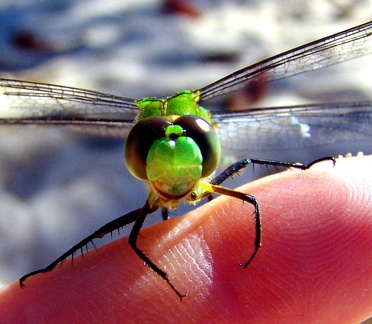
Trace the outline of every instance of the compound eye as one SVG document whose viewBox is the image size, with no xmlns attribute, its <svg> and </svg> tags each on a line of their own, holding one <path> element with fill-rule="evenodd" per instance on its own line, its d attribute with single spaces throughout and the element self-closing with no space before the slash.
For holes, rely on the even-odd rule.
<svg viewBox="0 0 372 324">
<path fill-rule="evenodd" d="M 136 123 L 128 135 L 125 145 L 124 156 L 129 171 L 136 177 L 143 180 L 147 180 L 146 167 L 146 161 L 148 153 L 151 147 L 156 140 L 164 136 L 164 131 L 167 126 L 172 124 L 170 121 L 163 117 L 156 116 L 158 117 L 150 117 Z"/>
<path fill-rule="evenodd" d="M 192 115 L 185 115 L 187 116 L 182 116 L 175 120 L 174 124 L 179 125 L 183 128 L 187 136 L 193 139 L 199 147 L 200 150 L 203 157 L 203 163 L 202 161 L 203 168 L 202 173 L 202 177 L 206 177 L 213 173 L 218 166 L 220 159 L 221 153 L 221 149 L 219 140 L 218 136 L 209 123 L 204 119 L 200 117 Z"/>
</svg>

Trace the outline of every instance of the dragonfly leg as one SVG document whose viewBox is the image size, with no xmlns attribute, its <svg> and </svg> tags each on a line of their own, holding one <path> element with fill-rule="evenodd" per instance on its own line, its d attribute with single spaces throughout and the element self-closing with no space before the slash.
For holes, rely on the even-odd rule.
<svg viewBox="0 0 372 324">
<path fill-rule="evenodd" d="M 155 272 L 163 279 L 164 279 L 181 300 L 184 297 L 188 295 L 180 293 L 170 281 L 168 277 L 167 273 L 162 270 L 145 255 L 143 251 L 140 250 L 137 246 L 137 241 L 139 234 L 139 232 L 143 225 L 145 219 L 150 212 L 152 208 L 152 203 L 150 203 L 150 195 L 145 204 L 142 208 L 134 224 L 130 234 L 128 242 L 136 254 Z"/>
<path fill-rule="evenodd" d="M 113 231 L 120 228 L 133 222 L 137 219 L 140 212 L 141 212 L 142 208 L 139 208 L 108 223 L 103 226 L 96 231 L 92 234 L 82 240 L 77 244 L 63 254 L 49 265 L 42 269 L 36 270 L 27 274 L 20 278 L 19 283 L 21 288 L 25 287 L 24 281 L 28 278 L 37 274 L 41 273 L 45 273 L 50 271 L 56 267 L 60 263 L 61 263 L 70 256 L 74 257 L 74 255 L 78 250 L 82 251 L 83 247 L 89 243 L 93 243 L 93 239 L 100 238 Z"/>
<path fill-rule="evenodd" d="M 249 265 L 256 255 L 259 249 L 262 245 L 262 226 L 260 212 L 258 203 L 254 196 L 237 191 L 220 186 L 212 185 L 214 192 L 225 195 L 237 198 L 247 202 L 254 206 L 255 210 L 254 209 L 255 221 L 255 240 L 254 242 L 255 248 L 253 252 L 247 261 L 243 264 L 239 263 L 241 267 L 245 268 Z"/>
<path fill-rule="evenodd" d="M 256 159 L 244 159 L 237 162 L 233 164 L 225 170 L 218 176 L 211 181 L 212 187 L 214 192 L 230 196 L 246 201 L 255 207 L 254 215 L 255 213 L 255 248 L 249 259 L 243 264 L 238 263 L 241 267 L 245 268 L 249 265 L 256 255 L 259 249 L 262 245 L 262 228 L 260 212 L 258 203 L 254 196 L 219 186 L 219 184 L 226 180 L 228 178 L 237 173 L 248 165 L 251 164 L 258 164 L 279 166 L 288 167 L 292 167 L 304 170 L 309 168 L 315 164 L 324 161 L 332 161 L 335 166 L 335 158 L 331 157 L 325 157 L 316 160 L 306 165 L 299 163 L 292 163 L 276 161 L 272 160 Z"/>
<path fill-rule="evenodd" d="M 308 164 L 285 162 L 277 161 L 273 160 L 259 159 L 243 159 L 239 161 L 234 163 L 222 172 L 210 182 L 213 185 L 219 185 L 229 178 L 238 173 L 244 168 L 251 164 L 269 165 L 285 167 L 291 167 L 300 169 L 304 170 L 309 168 L 315 164 L 324 161 L 332 161 L 335 166 L 335 157 L 323 157 L 312 162 Z"/>
</svg>

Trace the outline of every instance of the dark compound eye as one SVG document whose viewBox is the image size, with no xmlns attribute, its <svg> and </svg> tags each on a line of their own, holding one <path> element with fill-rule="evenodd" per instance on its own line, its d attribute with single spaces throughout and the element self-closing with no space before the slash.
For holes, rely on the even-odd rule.
<svg viewBox="0 0 372 324">
<path fill-rule="evenodd" d="M 208 176 L 214 172 L 218 166 L 220 160 L 221 152 L 220 142 L 216 133 L 208 122 L 202 118 L 192 115 L 186 115 L 179 118 L 175 120 L 174 125 L 180 125 L 185 131 L 187 136 L 191 138 L 195 141 L 199 148 L 202 154 L 203 158 L 203 163 L 202 177 Z"/>
<path fill-rule="evenodd" d="M 129 171 L 137 178 L 145 180 L 147 179 L 146 170 L 146 161 L 148 153 L 151 147 L 156 140 L 164 136 L 164 129 L 169 125 L 173 125 L 170 121 L 163 117 L 151 117 L 138 122 L 134 126 L 127 137 L 124 152 L 125 160 Z"/>
</svg>

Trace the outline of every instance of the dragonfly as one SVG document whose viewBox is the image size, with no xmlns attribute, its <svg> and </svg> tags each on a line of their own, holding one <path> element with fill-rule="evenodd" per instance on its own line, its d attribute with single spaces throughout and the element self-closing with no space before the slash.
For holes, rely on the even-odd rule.
<svg viewBox="0 0 372 324">
<path fill-rule="evenodd" d="M 0 125 L 11 125 L 64 126 L 68 128 L 99 132 L 105 135 L 119 133 L 126 138 L 124 151 L 127 167 L 132 174 L 149 185 L 150 191 L 143 206 L 108 223 L 78 243 L 46 267 L 27 274 L 20 279 L 21 288 L 25 287 L 24 281 L 31 276 L 50 271 L 57 265 L 80 250 L 90 242 L 126 225 L 134 223 L 128 242 L 136 254 L 154 271 L 158 274 L 181 299 L 187 295 L 179 291 L 170 280 L 167 273 L 141 251 L 137 244 L 139 233 L 147 216 L 160 209 L 164 220 L 168 219 L 168 209 L 176 209 L 181 199 L 193 204 L 216 193 L 230 196 L 244 201 L 254 206 L 255 232 L 254 249 L 248 260 L 239 266 L 245 268 L 252 262 L 262 245 L 262 228 L 259 204 L 254 196 L 221 186 L 223 182 L 250 164 L 270 165 L 306 169 L 321 161 L 329 160 L 335 163 L 334 157 L 324 157 L 307 164 L 276 161 L 272 160 L 243 158 L 250 147 L 263 145 L 288 149 L 300 147 L 310 147 L 323 143 L 339 141 L 371 140 L 372 101 L 325 103 L 286 107 L 252 108 L 233 111 L 226 109 L 205 109 L 198 103 L 242 89 L 258 78 L 263 77 L 264 82 L 279 80 L 302 73 L 319 69 L 372 53 L 372 21 L 363 24 L 306 44 L 253 64 L 199 89 L 183 91 L 165 98 L 150 97 L 134 99 L 83 89 L 43 83 L 6 79 L 0 79 Z M 220 174 L 213 178 L 223 152 L 232 152 L 243 159 L 232 164 Z"/>
</svg>

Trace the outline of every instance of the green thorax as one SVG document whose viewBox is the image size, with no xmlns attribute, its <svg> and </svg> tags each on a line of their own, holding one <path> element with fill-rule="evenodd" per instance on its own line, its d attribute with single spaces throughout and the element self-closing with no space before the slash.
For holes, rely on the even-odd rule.
<svg viewBox="0 0 372 324">
<path fill-rule="evenodd" d="M 209 111 L 203 108 L 196 103 L 200 100 L 200 94 L 198 90 L 194 91 L 183 91 L 171 96 L 164 99 L 160 99 L 153 97 L 148 97 L 138 100 L 137 103 L 140 111 L 137 117 L 137 121 L 143 120 L 148 117 L 157 116 L 172 116 L 193 115 L 198 116 L 204 119 L 210 123 L 211 121 L 211 116 Z"/>
</svg>

